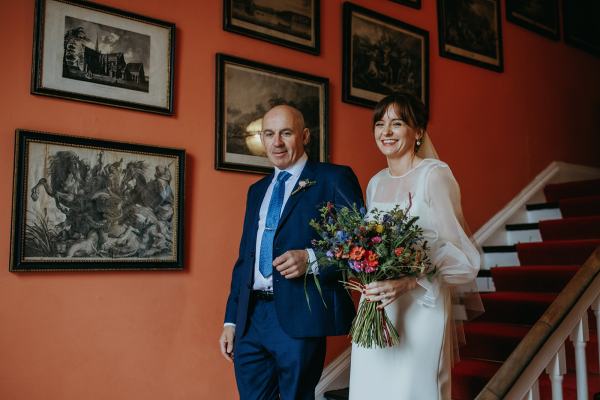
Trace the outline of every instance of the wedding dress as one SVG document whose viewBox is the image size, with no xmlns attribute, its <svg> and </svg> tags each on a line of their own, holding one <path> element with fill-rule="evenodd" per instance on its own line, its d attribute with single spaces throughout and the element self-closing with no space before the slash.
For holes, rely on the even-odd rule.
<svg viewBox="0 0 600 400">
<path fill-rule="evenodd" d="M 386 348 L 366 348 L 352 344 L 350 379 L 350 400 L 390 399 L 405 400 L 447 400 L 451 398 L 450 384 L 451 362 L 453 350 L 453 322 L 451 313 L 452 307 L 450 286 L 466 284 L 474 280 L 480 265 L 480 256 L 464 230 L 459 187 L 447 164 L 432 158 L 426 158 L 402 176 L 392 176 L 387 169 L 382 170 L 370 180 L 367 190 L 367 209 L 391 210 L 398 204 L 405 209 L 409 203 L 409 192 L 412 198 L 411 216 L 419 216 L 417 223 L 423 228 L 424 236 L 428 243 L 430 259 L 437 268 L 437 273 L 433 279 L 423 278 L 418 280 L 417 288 L 404 294 L 384 309 L 400 335 L 400 345 Z"/>
</svg>

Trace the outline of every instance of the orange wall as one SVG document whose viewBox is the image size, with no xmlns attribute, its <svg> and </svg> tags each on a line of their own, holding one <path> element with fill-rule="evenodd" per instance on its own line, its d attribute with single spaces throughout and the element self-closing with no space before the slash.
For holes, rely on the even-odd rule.
<svg viewBox="0 0 600 400">
<path fill-rule="evenodd" d="M 33 15 L 33 1 L 0 0 L 0 37 L 5 37 L 0 77 L 0 158 L 3 167 L 0 171 L 0 275 L 0 398 L 17 400 L 124 399 L 236 399 L 232 367 L 221 358 L 217 346 L 230 275 L 238 243 L 247 186 L 259 178 L 255 175 L 217 171 L 213 169 L 215 52 L 222 52 L 327 77 L 331 80 L 330 124 L 332 161 L 353 166 L 363 186 L 385 163 L 373 144 L 370 131 L 370 110 L 341 103 L 341 0 L 322 0 L 322 54 L 317 57 L 222 31 L 221 1 L 151 0 L 140 1 L 104 0 L 109 5 L 177 23 L 175 99 L 176 116 L 168 117 L 29 94 Z M 185 148 L 188 153 L 186 198 L 186 270 L 180 273 L 53 273 L 17 274 L 8 272 L 14 128 L 23 128 Z M 430 31 L 431 135 L 442 158 L 451 165 L 462 187 L 465 213 L 475 231 L 554 159 L 600 166 L 600 59 L 502 21 L 504 34 L 505 73 L 500 74 L 439 57 L 434 0 L 424 0 L 423 10 L 415 10 L 387 1 L 356 0 L 361 4 Z M 335 340 L 330 347 L 329 359 L 342 352 L 345 340 Z"/>
</svg>

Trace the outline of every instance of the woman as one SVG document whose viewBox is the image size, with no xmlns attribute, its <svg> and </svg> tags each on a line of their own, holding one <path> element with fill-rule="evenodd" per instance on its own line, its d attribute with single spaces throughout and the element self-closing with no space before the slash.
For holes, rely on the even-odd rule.
<svg viewBox="0 0 600 400">
<path fill-rule="evenodd" d="M 367 286 L 361 300 L 380 302 L 379 308 L 384 308 L 400 335 L 401 344 L 387 348 L 363 348 L 353 343 L 350 378 L 350 399 L 446 400 L 451 398 L 450 381 L 453 344 L 451 286 L 473 282 L 479 268 L 480 257 L 464 230 L 459 187 L 447 164 L 439 161 L 426 133 L 427 113 L 423 103 L 408 94 L 396 93 L 381 100 L 375 108 L 373 120 L 374 137 L 378 148 L 387 160 L 388 168 L 382 170 L 370 180 L 367 190 L 367 205 L 369 209 L 390 210 L 399 203 L 403 208 L 408 205 L 410 193 L 412 200 L 411 215 L 420 217 L 417 222 L 423 229 L 425 238 L 428 242 L 430 258 L 438 273 L 432 278 L 419 278 L 411 277 L 375 282 Z"/>
</svg>

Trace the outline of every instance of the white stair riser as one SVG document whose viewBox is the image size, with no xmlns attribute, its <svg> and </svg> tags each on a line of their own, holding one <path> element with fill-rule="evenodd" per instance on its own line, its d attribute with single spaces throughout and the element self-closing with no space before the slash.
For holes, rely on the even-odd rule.
<svg viewBox="0 0 600 400">
<path fill-rule="evenodd" d="M 520 263 L 516 252 L 509 252 L 503 253 L 497 252 L 499 253 L 484 253 L 482 269 L 487 269 L 492 268 L 496 266 L 516 266 L 520 265 Z"/>
<path fill-rule="evenodd" d="M 492 292 L 496 291 L 494 283 L 492 278 L 490 277 L 478 277 L 476 280 L 477 287 L 480 293 L 481 292 Z"/>
<path fill-rule="evenodd" d="M 506 232 L 507 242 L 506 244 L 511 245 L 519 243 L 523 243 L 538 242 L 542 240 L 541 235 L 539 230 L 535 229 L 536 230 L 524 230 L 508 231 Z"/>
<path fill-rule="evenodd" d="M 541 210 L 533 210 L 527 211 L 527 222 L 533 223 L 534 222 L 538 222 L 544 220 L 562 219 L 562 215 L 559 209 L 543 209 Z"/>
</svg>

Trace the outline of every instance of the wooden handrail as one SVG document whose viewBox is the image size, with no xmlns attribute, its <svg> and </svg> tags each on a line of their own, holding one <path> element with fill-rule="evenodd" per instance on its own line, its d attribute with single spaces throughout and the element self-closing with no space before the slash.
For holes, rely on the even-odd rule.
<svg viewBox="0 0 600 400">
<path fill-rule="evenodd" d="M 503 399 L 532 360 L 544 345 L 548 339 L 574 307 L 589 286 L 600 273 L 600 247 L 598 247 L 587 260 L 531 329 L 476 398 L 476 400 L 499 400 Z"/>
</svg>

